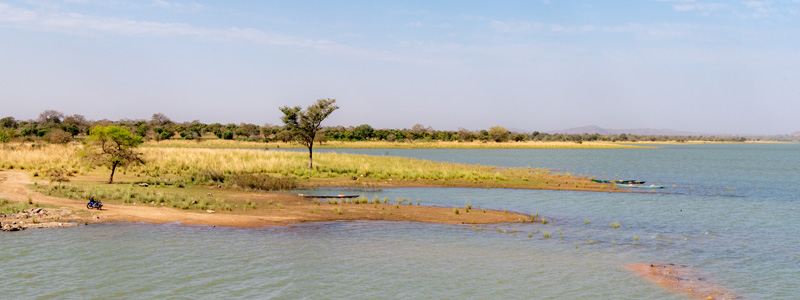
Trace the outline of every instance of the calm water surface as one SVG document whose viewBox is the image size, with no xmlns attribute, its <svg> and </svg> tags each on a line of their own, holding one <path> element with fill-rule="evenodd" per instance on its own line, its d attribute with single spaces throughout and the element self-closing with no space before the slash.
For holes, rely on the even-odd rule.
<svg viewBox="0 0 800 300">
<path fill-rule="evenodd" d="M 398 188 L 363 194 L 368 197 L 405 198 L 424 205 L 477 207 L 539 214 L 550 220 L 550 224 L 501 224 L 481 227 L 399 222 L 336 222 L 299 225 L 295 228 L 240 229 L 170 224 L 107 224 L 56 230 L 30 230 L 0 235 L 0 299 L 29 299 L 256 298 L 293 299 L 358 298 L 487 299 L 503 298 L 586 299 L 681 299 L 626 272 L 623 264 L 665 262 L 685 264 L 711 273 L 717 282 L 750 299 L 799 299 L 800 291 L 800 236 L 796 233 L 800 220 L 800 145 L 696 145 L 642 150 L 338 150 L 334 152 L 401 156 L 487 165 L 559 168 L 566 172 L 609 178 L 632 178 L 669 186 L 664 192 L 633 194 L 449 188 Z M 610 229 L 610 222 L 620 222 L 620 229 Z M 320 190 L 315 193 L 342 193 L 338 190 Z M 543 238 L 545 231 L 554 237 Z"/>
</svg>

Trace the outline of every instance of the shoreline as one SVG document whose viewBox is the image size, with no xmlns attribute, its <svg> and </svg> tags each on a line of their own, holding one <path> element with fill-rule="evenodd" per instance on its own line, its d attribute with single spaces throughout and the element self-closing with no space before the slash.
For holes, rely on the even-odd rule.
<svg viewBox="0 0 800 300">
<path fill-rule="evenodd" d="M 73 222 L 83 223 L 128 222 L 142 222 L 158 224 L 178 222 L 184 225 L 203 225 L 241 227 L 290 226 L 295 223 L 362 220 L 406 221 L 451 224 L 483 224 L 506 223 L 534 221 L 532 217 L 525 214 L 492 210 L 411 205 L 405 203 L 399 204 L 383 203 L 343 203 L 331 204 L 326 202 L 310 201 L 295 195 L 266 193 L 231 192 L 229 198 L 235 206 L 228 211 L 218 209 L 204 211 L 179 209 L 156 204 L 138 203 L 130 204 L 116 204 L 106 201 L 102 210 L 86 210 L 85 201 L 49 196 L 28 189 L 26 185 L 34 183 L 26 172 L 5 170 L 0 172 L 0 197 L 16 202 L 28 203 L 71 210 L 71 214 L 59 216 L 62 223 Z M 249 212 L 242 202 L 246 200 L 253 205 Z"/>
<path fill-rule="evenodd" d="M 105 203 L 102 210 L 85 210 L 85 200 L 70 199 L 50 196 L 28 189 L 28 185 L 33 183 L 28 172 L 13 170 L 0 170 L 0 198 L 22 203 L 36 203 L 35 207 L 16 214 L 0 214 L 0 231 L 13 231 L 31 228 L 59 228 L 101 223 L 142 223 L 159 224 L 176 223 L 183 225 L 220 226 L 242 228 L 254 228 L 272 226 L 294 227 L 293 224 L 344 221 L 388 221 L 470 225 L 477 230 L 483 229 L 477 225 L 506 223 L 543 222 L 538 216 L 494 210 L 413 205 L 410 201 L 406 204 L 399 202 L 395 204 L 381 202 L 367 203 L 332 203 L 321 201 L 310 201 L 298 195 L 268 193 L 230 192 L 260 205 L 275 204 L 278 209 L 255 209 L 247 213 L 207 211 L 203 212 L 183 210 L 162 205 L 148 205 L 144 203 L 129 205 Z M 628 265 L 623 266 L 630 272 L 645 281 L 675 293 L 698 299 L 740 299 L 726 288 L 705 280 L 687 280 L 698 274 L 707 275 L 689 267 L 681 265 L 655 263 Z M 8 225 L 17 226 L 17 229 L 4 230 Z M 223 193 L 227 191 L 203 187 Z M 664 269 L 671 270 L 665 274 Z"/>
</svg>

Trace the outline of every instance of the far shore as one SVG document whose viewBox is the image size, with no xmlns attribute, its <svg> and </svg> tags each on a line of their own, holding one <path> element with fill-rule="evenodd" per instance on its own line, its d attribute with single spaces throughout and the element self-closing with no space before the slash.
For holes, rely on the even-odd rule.
<svg viewBox="0 0 800 300">
<path fill-rule="evenodd" d="M 314 144 L 314 149 L 637 149 L 658 148 L 653 146 L 639 145 L 632 145 L 630 141 L 625 143 L 619 142 L 550 142 L 534 141 L 512 142 L 487 142 L 475 141 L 469 142 L 447 141 L 416 141 L 398 142 L 376 141 L 326 141 L 326 142 Z M 244 149 L 306 149 L 301 144 L 288 142 L 263 142 L 215 139 L 204 139 L 199 141 L 179 140 L 151 141 L 144 144 L 143 147 L 172 148 L 205 148 Z"/>
</svg>

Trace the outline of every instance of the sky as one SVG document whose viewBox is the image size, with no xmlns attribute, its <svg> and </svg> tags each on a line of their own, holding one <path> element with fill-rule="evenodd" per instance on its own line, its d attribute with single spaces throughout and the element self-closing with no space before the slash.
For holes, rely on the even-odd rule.
<svg viewBox="0 0 800 300">
<path fill-rule="evenodd" d="M 748 1 L 641 0 L 636 1 L 252 1 L 0 0 L 0 115 L 33 120 L 44 110 L 53 109 L 69 114 L 80 114 L 91 120 L 147 119 L 159 112 L 178 122 L 280 124 L 280 106 L 307 106 L 321 98 L 333 98 L 340 107 L 324 122 L 324 126 L 369 124 L 376 128 L 410 128 L 418 123 L 438 130 L 487 129 L 495 125 L 522 131 L 543 131 L 593 125 L 609 128 L 659 128 L 708 133 L 785 134 L 800 131 L 800 0 Z"/>
</svg>

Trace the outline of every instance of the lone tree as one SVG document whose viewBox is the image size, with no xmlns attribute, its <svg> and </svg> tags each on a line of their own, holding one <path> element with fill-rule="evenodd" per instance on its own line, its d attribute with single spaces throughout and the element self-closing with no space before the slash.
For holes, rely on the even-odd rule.
<svg viewBox="0 0 800 300">
<path fill-rule="evenodd" d="M 490 138 L 496 142 L 505 142 L 509 139 L 510 133 L 510 131 L 503 127 L 499 126 L 494 126 L 489 129 L 488 134 Z"/>
<path fill-rule="evenodd" d="M 99 125 L 91 129 L 88 139 L 90 143 L 92 143 L 99 148 L 99 152 L 94 151 L 90 154 L 89 158 L 104 165 L 108 165 L 111 169 L 111 173 L 108 184 L 113 183 L 113 178 L 116 167 L 130 164 L 143 163 L 139 153 L 134 150 L 143 142 L 142 137 L 131 134 L 129 130 L 115 126 L 105 126 Z"/>
<path fill-rule="evenodd" d="M 325 119 L 335 110 L 339 108 L 335 104 L 335 99 L 318 99 L 316 103 L 308 107 L 303 111 L 300 106 L 291 107 L 285 106 L 280 108 L 284 115 L 280 118 L 286 126 L 294 135 L 295 139 L 301 144 L 307 147 L 309 151 L 309 161 L 308 168 L 313 169 L 313 147 L 316 135 L 321 126 L 321 122 Z"/>
</svg>

